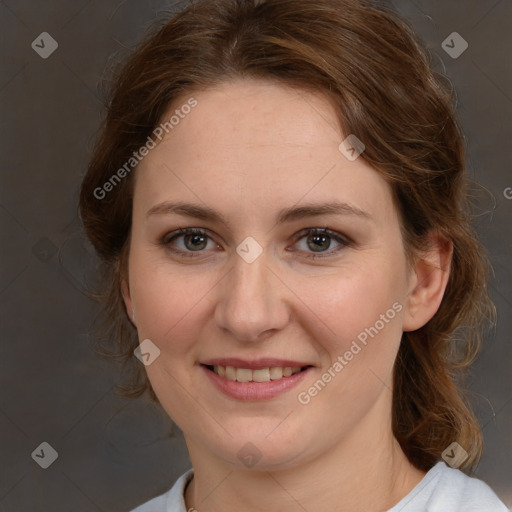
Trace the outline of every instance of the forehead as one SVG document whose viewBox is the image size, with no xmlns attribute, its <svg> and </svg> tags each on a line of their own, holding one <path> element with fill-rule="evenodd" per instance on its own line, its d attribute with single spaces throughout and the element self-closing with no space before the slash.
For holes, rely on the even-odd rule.
<svg viewBox="0 0 512 512">
<path fill-rule="evenodd" d="M 318 92 L 307 91 L 263 80 L 247 80 L 237 79 L 193 94 L 198 104 L 172 131 L 167 140 L 187 128 L 187 136 L 220 148 L 244 145 L 246 149 L 264 147 L 275 147 L 283 151 L 288 147 L 327 146 L 339 143 L 340 131 L 334 109 L 328 99 Z M 191 94 L 177 99 L 164 117 L 164 120 L 190 98 Z"/>
<path fill-rule="evenodd" d="M 147 210 L 156 203 L 172 199 L 192 199 L 197 202 L 230 205 L 233 201 L 248 214 L 261 213 L 261 205 L 276 205 L 276 210 L 302 200 L 309 202 L 317 200 L 342 200 L 363 209 L 375 210 L 377 199 L 384 208 L 391 206 L 391 194 L 387 184 L 377 171 L 360 157 L 351 162 L 338 148 L 347 135 L 341 132 L 334 107 L 325 96 L 263 81 L 238 80 L 203 91 L 195 92 L 178 99 L 162 118 L 164 122 L 173 115 L 180 114 L 179 121 L 139 165 L 137 172 L 136 198 Z M 176 112 L 192 98 L 197 102 L 196 107 Z"/>
</svg>

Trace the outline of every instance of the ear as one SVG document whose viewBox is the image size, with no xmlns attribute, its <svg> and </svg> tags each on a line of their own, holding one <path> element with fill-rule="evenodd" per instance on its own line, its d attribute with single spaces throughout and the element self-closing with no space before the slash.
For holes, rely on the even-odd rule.
<svg viewBox="0 0 512 512">
<path fill-rule="evenodd" d="M 409 283 L 409 291 L 406 302 L 405 313 L 403 319 L 403 331 L 414 331 L 425 325 L 435 314 L 438 310 L 445 292 L 449 277 L 453 250 L 453 243 L 439 234 L 433 232 L 428 237 L 428 250 L 418 256 L 411 272 Z"/>
<path fill-rule="evenodd" d="M 127 278 L 122 278 L 121 283 L 121 291 L 127 314 L 132 324 L 136 327 L 135 310 L 134 305 L 132 301 L 130 290 Z"/>
</svg>

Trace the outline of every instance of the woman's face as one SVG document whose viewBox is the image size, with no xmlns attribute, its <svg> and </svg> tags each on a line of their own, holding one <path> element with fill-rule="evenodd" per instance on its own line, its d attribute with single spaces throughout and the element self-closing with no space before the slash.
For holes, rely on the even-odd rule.
<svg viewBox="0 0 512 512">
<path fill-rule="evenodd" d="M 188 444 L 218 459 L 250 468 L 256 460 L 259 468 L 285 468 L 333 451 L 357 431 L 377 432 L 390 423 L 392 370 L 404 325 L 410 283 L 398 219 L 388 184 L 361 158 L 349 159 L 338 147 L 349 134 L 340 134 L 333 107 L 322 97 L 264 82 L 239 80 L 193 95 L 197 106 L 180 110 L 179 121 L 138 166 L 135 186 L 128 286 L 124 299 L 140 335 L 151 362 L 146 368 L 151 384 L 165 410 L 183 430 Z M 185 95 L 162 120 L 166 121 L 191 98 Z M 203 234 L 179 233 L 192 227 Z M 324 205 L 337 203 L 330 211 Z"/>
</svg>

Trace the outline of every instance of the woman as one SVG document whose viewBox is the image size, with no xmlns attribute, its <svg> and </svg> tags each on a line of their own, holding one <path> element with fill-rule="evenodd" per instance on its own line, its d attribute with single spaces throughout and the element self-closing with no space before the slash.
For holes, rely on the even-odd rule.
<svg viewBox="0 0 512 512">
<path fill-rule="evenodd" d="M 120 354 L 133 369 L 135 378 L 124 394 L 135 397 L 147 390 L 184 432 L 193 468 L 182 476 L 168 492 L 140 506 L 135 511 L 323 510 L 352 511 L 505 511 L 505 507 L 486 484 L 465 474 L 478 462 L 482 445 L 479 427 L 454 379 L 474 358 L 479 342 L 479 326 L 493 311 L 485 290 L 485 259 L 470 225 L 465 196 L 464 147 L 449 91 L 429 66 L 428 55 L 410 28 L 395 13 L 360 0 L 272 0 L 261 2 L 222 0 L 197 2 L 152 33 L 123 66 L 111 89 L 107 118 L 83 182 L 80 205 L 86 232 L 105 264 L 107 320 Z"/>
</svg>

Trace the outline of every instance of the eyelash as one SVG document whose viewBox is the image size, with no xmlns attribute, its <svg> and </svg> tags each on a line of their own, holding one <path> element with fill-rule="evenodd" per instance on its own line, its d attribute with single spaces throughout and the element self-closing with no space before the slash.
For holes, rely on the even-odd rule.
<svg viewBox="0 0 512 512">
<path fill-rule="evenodd" d="M 332 257 L 346 247 L 352 246 L 353 242 L 347 237 L 327 228 L 308 228 L 297 233 L 294 245 L 303 238 L 308 236 L 321 234 L 326 235 L 342 245 L 339 248 L 321 253 L 310 253 L 304 257 L 315 260 Z M 202 251 L 186 251 L 173 249 L 170 244 L 179 237 L 187 235 L 200 235 L 211 240 L 212 239 L 205 230 L 198 228 L 180 228 L 178 232 L 168 233 L 160 240 L 160 244 L 167 248 L 170 251 L 181 256 L 188 257 L 197 257 L 193 252 L 204 252 Z"/>
</svg>

